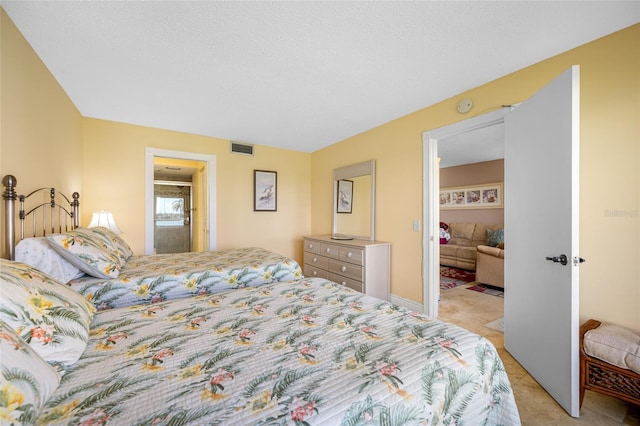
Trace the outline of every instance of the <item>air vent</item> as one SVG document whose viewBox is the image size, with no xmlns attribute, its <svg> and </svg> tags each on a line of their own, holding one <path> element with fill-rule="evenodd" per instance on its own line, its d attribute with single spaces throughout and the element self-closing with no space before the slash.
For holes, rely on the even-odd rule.
<svg viewBox="0 0 640 426">
<path fill-rule="evenodd" d="M 231 141 L 231 152 L 234 153 L 246 155 L 254 155 L 254 146 L 250 144 L 247 144 L 236 142 Z"/>
</svg>

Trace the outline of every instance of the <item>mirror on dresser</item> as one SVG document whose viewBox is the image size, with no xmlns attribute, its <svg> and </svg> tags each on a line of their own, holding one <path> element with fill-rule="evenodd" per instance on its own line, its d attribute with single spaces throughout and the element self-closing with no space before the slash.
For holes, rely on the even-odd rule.
<svg viewBox="0 0 640 426">
<path fill-rule="evenodd" d="M 373 241 L 375 237 L 375 160 L 369 160 L 364 162 L 354 164 L 334 169 L 333 176 L 334 193 L 333 200 L 333 226 L 332 236 L 335 240 L 353 238 Z"/>
</svg>

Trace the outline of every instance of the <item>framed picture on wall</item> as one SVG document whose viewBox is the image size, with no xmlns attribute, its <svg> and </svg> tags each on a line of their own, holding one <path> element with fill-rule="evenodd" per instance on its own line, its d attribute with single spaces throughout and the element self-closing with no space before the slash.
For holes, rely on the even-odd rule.
<svg viewBox="0 0 640 426">
<path fill-rule="evenodd" d="M 349 180 L 338 180 L 337 201 L 337 213 L 352 213 L 353 191 L 353 181 Z"/>
<path fill-rule="evenodd" d="M 474 209 L 499 208 L 503 208 L 503 186 L 502 182 L 478 185 L 463 187 L 441 188 L 440 192 L 439 201 L 440 208 L 445 210 L 452 209 Z"/>
<path fill-rule="evenodd" d="M 277 172 L 273 171 L 254 170 L 254 211 L 277 211 Z"/>
</svg>

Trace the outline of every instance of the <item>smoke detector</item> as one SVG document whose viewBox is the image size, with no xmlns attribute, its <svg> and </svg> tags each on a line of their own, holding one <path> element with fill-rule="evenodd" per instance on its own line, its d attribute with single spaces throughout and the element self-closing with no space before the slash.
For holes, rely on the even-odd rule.
<svg viewBox="0 0 640 426">
<path fill-rule="evenodd" d="M 462 100 L 458 103 L 457 108 L 458 112 L 462 114 L 469 112 L 472 109 L 473 103 L 470 99 L 467 98 Z"/>
</svg>

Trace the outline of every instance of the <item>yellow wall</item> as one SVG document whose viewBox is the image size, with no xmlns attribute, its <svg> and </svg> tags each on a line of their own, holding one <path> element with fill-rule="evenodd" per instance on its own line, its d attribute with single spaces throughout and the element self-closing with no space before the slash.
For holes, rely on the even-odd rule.
<svg viewBox="0 0 640 426">
<path fill-rule="evenodd" d="M 392 294 L 418 302 L 422 301 L 421 263 L 422 259 L 421 233 L 412 231 L 412 219 L 422 219 L 422 133 L 427 131 L 497 109 L 502 105 L 524 101 L 551 80 L 575 63 L 581 65 L 581 189 L 580 252 L 588 261 L 581 266 L 580 310 L 582 319 L 593 317 L 640 329 L 640 158 L 640 24 L 631 27 L 519 71 L 316 152 L 312 155 L 312 233 L 328 233 L 331 229 L 331 172 L 333 168 L 370 159 L 376 159 L 376 239 L 392 242 Z M 472 112 L 464 115 L 457 113 L 456 105 L 462 98 L 471 98 L 475 104 Z"/>
<path fill-rule="evenodd" d="M 302 236 L 310 232 L 310 173 L 310 154 L 255 145 L 255 156 L 247 156 L 230 153 L 229 141 L 221 139 L 102 120 L 85 118 L 83 128 L 84 172 L 84 192 L 82 214 L 84 224 L 93 210 L 106 209 L 112 211 L 125 238 L 136 254 L 144 253 L 145 173 L 145 147 L 216 156 L 217 206 L 217 249 L 247 246 L 260 246 L 294 258 L 302 263 Z M 277 171 L 277 212 L 253 212 L 253 173 L 254 169 Z"/>
<path fill-rule="evenodd" d="M 31 190 L 44 185 L 52 186 L 65 193 L 70 194 L 74 191 L 83 192 L 82 167 L 83 156 L 81 138 L 81 129 L 82 117 L 63 90 L 16 28 L 4 11 L 0 9 L 0 176 L 11 174 L 17 178 L 18 189 Z M 2 241 L 4 241 L 4 226 L 2 228 Z M 4 256 L 4 244 L 2 244 L 2 255 Z"/>
</svg>

